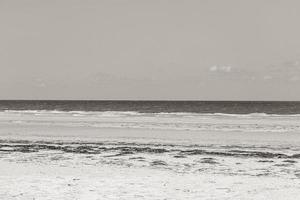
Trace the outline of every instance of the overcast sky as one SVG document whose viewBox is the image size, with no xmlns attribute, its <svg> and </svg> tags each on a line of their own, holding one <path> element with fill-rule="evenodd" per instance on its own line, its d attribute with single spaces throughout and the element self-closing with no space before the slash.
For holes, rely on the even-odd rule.
<svg viewBox="0 0 300 200">
<path fill-rule="evenodd" d="M 282 0 L 141 0 L 0 0 L 0 99 L 117 99 L 196 100 L 300 100 L 300 0 Z"/>
</svg>

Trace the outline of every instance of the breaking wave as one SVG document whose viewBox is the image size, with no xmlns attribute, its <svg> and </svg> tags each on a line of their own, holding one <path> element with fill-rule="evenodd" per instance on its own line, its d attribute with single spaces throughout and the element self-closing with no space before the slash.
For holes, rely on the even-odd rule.
<svg viewBox="0 0 300 200">
<path fill-rule="evenodd" d="M 159 116 L 180 116 L 193 117 L 193 116 L 197 117 L 204 116 L 237 117 L 247 118 L 252 117 L 299 117 L 300 119 L 300 114 L 278 114 L 258 113 L 240 114 L 218 113 L 205 113 L 183 112 L 158 112 L 154 113 L 148 112 L 146 113 L 134 111 L 70 111 L 50 110 L 5 110 L 0 112 L 6 113 L 29 114 L 61 114 L 65 115 L 70 114 L 70 115 L 74 114 L 83 115 L 93 115 L 114 116 L 152 116 L 150 115 Z"/>
</svg>

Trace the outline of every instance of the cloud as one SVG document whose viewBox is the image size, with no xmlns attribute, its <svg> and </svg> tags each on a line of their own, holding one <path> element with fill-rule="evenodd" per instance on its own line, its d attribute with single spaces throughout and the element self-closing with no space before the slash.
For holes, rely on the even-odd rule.
<svg viewBox="0 0 300 200">
<path fill-rule="evenodd" d="M 209 71 L 214 72 L 224 72 L 228 73 L 232 71 L 232 66 L 227 65 L 223 65 L 219 66 L 216 65 L 212 66 L 209 68 Z"/>
<path fill-rule="evenodd" d="M 37 87 L 43 88 L 47 86 L 46 82 L 42 79 L 40 78 L 36 78 L 35 81 L 36 88 Z"/>
<path fill-rule="evenodd" d="M 218 67 L 216 66 L 212 66 L 212 68 L 211 66 L 209 70 L 213 72 L 213 71 L 217 71 L 218 69 Z"/>
<path fill-rule="evenodd" d="M 269 82 L 281 84 L 286 83 L 296 83 L 300 82 L 300 61 L 296 60 L 294 61 L 289 61 L 277 63 L 270 65 L 265 66 L 241 67 L 234 67 L 230 65 L 214 65 L 208 68 L 208 71 L 211 73 L 212 77 L 216 77 L 220 79 L 234 80 L 256 82 Z"/>
<path fill-rule="evenodd" d="M 265 74 L 268 74 L 263 77 L 264 80 L 270 80 L 269 76 L 272 79 L 280 81 L 286 81 L 295 82 L 300 80 L 300 63 L 297 59 L 296 61 L 291 61 L 283 62 L 281 63 L 268 66 L 264 69 Z"/>
</svg>

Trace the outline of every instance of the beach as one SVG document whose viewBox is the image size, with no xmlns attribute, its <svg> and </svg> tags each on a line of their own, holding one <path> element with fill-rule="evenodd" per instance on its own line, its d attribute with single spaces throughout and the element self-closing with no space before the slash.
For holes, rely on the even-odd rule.
<svg viewBox="0 0 300 200">
<path fill-rule="evenodd" d="M 0 112 L 0 160 L 1 164 L 0 181 L 0 199 L 296 199 L 300 194 L 300 170 L 299 160 L 300 138 L 297 131 L 292 132 L 281 129 L 274 131 L 261 127 L 276 126 L 280 123 L 282 127 L 297 127 L 298 116 L 268 116 L 263 121 L 261 115 L 243 116 L 223 116 L 217 115 L 209 116 L 197 115 L 196 119 L 188 115 L 153 115 L 146 114 L 142 116 L 129 113 L 97 113 L 97 118 L 95 113 L 53 112 L 38 111 L 32 112 Z M 167 122 L 181 122 L 183 128 L 192 123 L 221 124 L 224 129 L 212 129 L 206 125 L 207 130 L 183 129 L 172 126 L 162 126 Z M 258 130 L 244 131 L 240 129 L 228 131 L 228 127 L 254 127 L 253 123 L 257 126 Z M 155 125 L 143 127 L 143 122 L 150 122 Z"/>
</svg>

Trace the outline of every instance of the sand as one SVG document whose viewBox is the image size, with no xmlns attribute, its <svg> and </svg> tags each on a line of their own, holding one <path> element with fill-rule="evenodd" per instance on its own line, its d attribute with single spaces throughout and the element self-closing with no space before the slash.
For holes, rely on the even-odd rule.
<svg viewBox="0 0 300 200">
<path fill-rule="evenodd" d="M 300 138 L 297 132 L 247 132 L 172 130 L 164 130 L 144 128 L 115 128 L 72 126 L 69 118 L 52 118 L 53 123 L 41 123 L 38 118 L 32 118 L 30 123 L 22 123 L 19 118 L 13 121 L 14 116 L 1 115 L 0 120 L 0 199 L 62 199 L 66 200 L 81 199 L 187 199 L 261 199 L 296 200 L 300 195 L 300 167 L 299 162 Z M 66 119 L 69 123 L 63 123 Z"/>
</svg>

